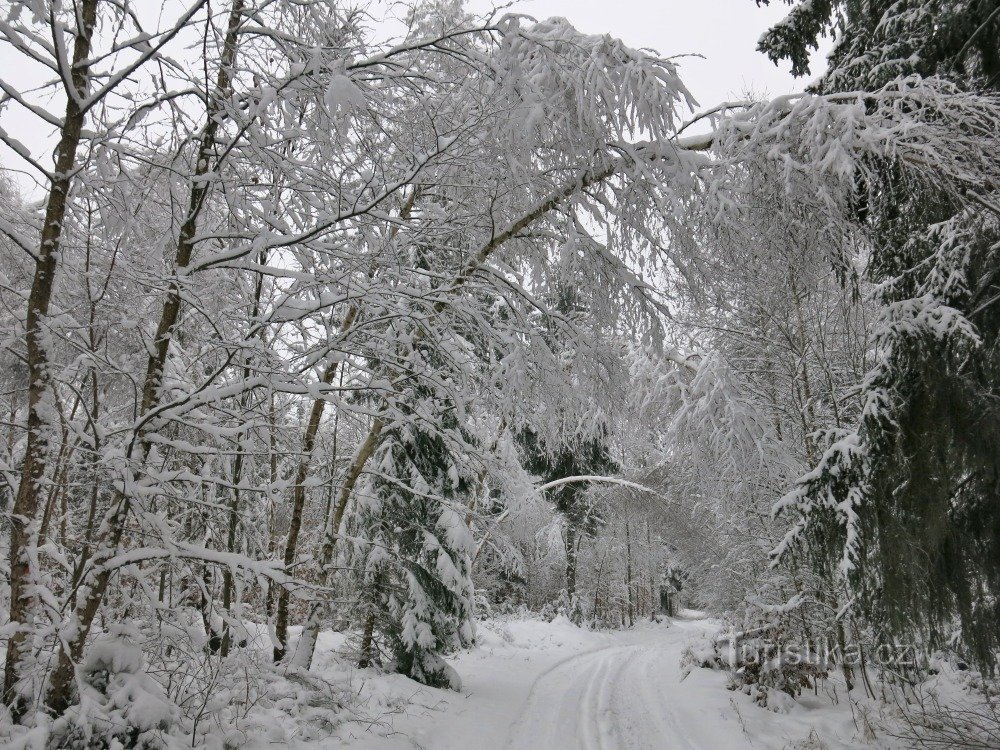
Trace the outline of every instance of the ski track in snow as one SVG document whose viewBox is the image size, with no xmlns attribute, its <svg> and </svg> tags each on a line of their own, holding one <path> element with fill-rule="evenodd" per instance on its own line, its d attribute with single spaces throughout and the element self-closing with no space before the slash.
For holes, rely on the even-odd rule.
<svg viewBox="0 0 1000 750">
<path fill-rule="evenodd" d="M 518 718 L 510 728 L 506 745 L 507 750 L 570 747 L 585 750 L 663 750 L 668 742 L 670 749 L 687 750 L 730 746 L 741 738 L 739 725 L 722 714 L 708 715 L 687 696 L 679 664 L 682 650 L 690 637 L 704 629 L 704 622 L 677 621 L 669 630 L 655 631 L 635 644 L 610 646 L 571 657 L 548 669 L 535 680 Z"/>
<path fill-rule="evenodd" d="M 798 702 L 786 697 L 780 714 L 756 706 L 748 696 L 726 690 L 723 673 L 696 668 L 686 677 L 680 661 L 688 644 L 718 631 L 719 623 L 690 610 L 666 625 L 643 624 L 634 629 L 609 633 L 581 630 L 566 622 L 520 621 L 488 631 L 482 645 L 456 658 L 455 663 L 467 684 L 461 693 L 413 687 L 414 683 L 397 676 L 379 678 L 412 706 L 414 711 L 391 718 L 379 737 L 362 726 L 340 733 L 337 742 L 321 743 L 322 749 L 349 746 L 353 750 L 765 750 L 798 746 L 815 732 L 830 750 L 851 750 L 872 745 L 860 738 L 849 705 L 807 695 Z"/>
</svg>

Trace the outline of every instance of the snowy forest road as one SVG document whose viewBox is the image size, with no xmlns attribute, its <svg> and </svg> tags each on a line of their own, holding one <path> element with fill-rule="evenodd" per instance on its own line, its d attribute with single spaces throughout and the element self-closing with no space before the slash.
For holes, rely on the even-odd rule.
<svg viewBox="0 0 1000 750">
<path fill-rule="evenodd" d="M 707 696 L 698 696 L 699 687 L 685 684 L 680 664 L 682 652 L 689 639 L 707 628 L 704 620 L 678 620 L 668 629 L 647 631 L 638 642 L 625 645 L 612 645 L 568 658 L 541 674 L 532 686 L 519 717 L 511 727 L 506 747 L 510 750 L 529 750 L 537 748 L 578 748 L 582 750 L 663 750 L 667 748 L 681 750 L 740 747 L 747 745 L 738 718 L 729 706 L 719 705 L 720 694 L 715 689 Z"/>
<path fill-rule="evenodd" d="M 772 695 L 775 711 L 760 706 L 740 691 L 728 691 L 725 672 L 696 668 L 687 675 L 681 659 L 689 643 L 697 651 L 719 631 L 720 623 L 687 609 L 666 624 L 642 623 L 628 630 L 598 631 L 575 627 L 563 616 L 551 622 L 536 619 L 481 622 L 478 647 L 455 656 L 453 663 L 465 682 L 462 692 L 414 687 L 415 683 L 396 674 L 370 683 L 376 693 L 394 687 L 393 695 L 407 707 L 403 713 L 387 713 L 375 732 L 372 723 L 343 726 L 335 743 L 321 743 L 323 750 L 348 746 L 353 750 L 742 750 L 815 747 L 819 736 L 828 750 L 849 750 L 870 745 L 860 734 L 848 704 L 809 694 L 795 701 L 783 694 Z M 368 695 L 374 706 L 377 695 Z"/>
</svg>

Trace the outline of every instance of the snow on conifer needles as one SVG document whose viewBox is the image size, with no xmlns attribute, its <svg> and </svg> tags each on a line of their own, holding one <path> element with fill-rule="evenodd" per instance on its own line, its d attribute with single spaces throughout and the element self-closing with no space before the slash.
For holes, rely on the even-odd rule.
<svg viewBox="0 0 1000 750">
<path fill-rule="evenodd" d="M 166 3 L 158 16 L 103 0 L 80 0 L 78 11 L 44 1 L 14 6 L 0 27 L 0 42 L 46 81 L 35 90 L 1 79 L 0 123 L 14 109 L 59 132 L 55 168 L 3 129 L 0 136 L 44 184 L 36 206 L 3 181 L 0 226 L 0 402 L 5 410 L 0 454 L 7 561 L 3 737 L 42 744 L 206 744 L 247 740 L 280 713 L 320 734 L 351 713 L 351 696 L 316 676 L 332 628 L 347 634 L 342 649 L 365 668 L 381 667 L 433 686 L 458 688 L 462 682 L 445 657 L 476 642 L 476 614 L 518 602 L 603 626 L 630 624 L 666 606 L 684 584 L 749 628 L 795 617 L 840 636 L 872 521 L 865 511 L 881 445 L 905 418 L 909 402 L 898 374 L 919 359 L 975 360 L 987 344 L 978 315 L 992 305 L 981 249 L 996 232 L 1000 101 L 942 77 L 900 76 L 869 90 L 805 94 L 717 108 L 698 118 L 676 61 L 577 30 L 565 19 L 470 15 L 457 3 L 421 5 L 383 21 L 405 30 L 399 39 L 382 39 L 366 14 L 325 2 Z M 886 229 L 887 205 L 903 191 L 942 209 L 927 226 Z M 814 533 L 831 515 L 840 529 L 841 576 L 794 553 L 831 540 Z M 920 262 L 892 264 L 882 252 L 887 243 Z"/>
</svg>

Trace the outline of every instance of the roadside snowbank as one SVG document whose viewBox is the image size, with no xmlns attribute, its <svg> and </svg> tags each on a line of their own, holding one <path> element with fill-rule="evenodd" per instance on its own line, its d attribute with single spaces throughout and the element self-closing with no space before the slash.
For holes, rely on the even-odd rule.
<svg viewBox="0 0 1000 750">
<path fill-rule="evenodd" d="M 206 699 L 205 719 L 197 728 L 197 742 L 214 750 L 237 747 L 253 750 L 280 747 L 307 750 L 348 747 L 360 750 L 393 750 L 416 747 L 431 750 L 586 750 L 590 748 L 642 750 L 852 750 L 856 748 L 903 748 L 913 744 L 887 738 L 877 724 L 889 715 L 898 725 L 902 715 L 872 701 L 848 701 L 839 674 L 794 699 L 779 691 L 769 692 L 766 709 L 740 689 L 731 689 L 727 671 L 692 667 L 690 656 L 705 651 L 717 636 L 720 623 L 688 610 L 666 623 L 643 623 L 627 631 L 593 631 L 573 625 L 568 619 L 495 618 L 478 624 L 478 645 L 448 659 L 465 683 L 461 692 L 426 687 L 403 676 L 354 667 L 346 635 L 327 631 L 320 636 L 313 670 L 304 674 L 271 669 L 266 631 L 252 633 L 246 653 L 248 665 L 260 657 L 257 674 L 249 676 L 254 695 L 236 695 L 222 680 Z M 967 707 L 974 687 L 960 682 L 972 678 L 943 666 L 928 686 L 953 705 Z M 45 726 L 7 738 L 22 747 L 44 747 Z M 190 744 L 190 738 L 166 732 L 162 740 L 171 748 Z"/>
</svg>

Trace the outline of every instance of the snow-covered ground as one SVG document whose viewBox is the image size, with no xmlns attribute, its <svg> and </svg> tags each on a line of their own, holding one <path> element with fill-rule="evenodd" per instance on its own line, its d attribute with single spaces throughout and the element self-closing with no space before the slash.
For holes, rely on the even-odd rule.
<svg viewBox="0 0 1000 750">
<path fill-rule="evenodd" d="M 512 750 L 646 748 L 661 750 L 727 750 L 731 748 L 851 748 L 870 746 L 845 702 L 834 703 L 831 696 L 810 694 L 780 703 L 780 713 L 762 708 L 741 692 L 726 690 L 724 673 L 697 668 L 687 674 L 680 664 L 686 645 L 717 630 L 717 623 L 689 612 L 667 624 L 648 623 L 624 632 L 596 632 L 578 628 L 562 617 L 552 622 L 537 620 L 496 620 L 480 624 L 479 646 L 451 660 L 465 682 L 462 692 L 426 688 L 402 677 L 362 670 L 353 678 L 367 721 L 342 724 L 331 737 L 311 743 L 311 747 L 348 747 L 361 749 L 422 748 L 429 750 Z M 318 669 L 338 669 L 328 652 Z M 324 642 L 328 650 L 337 644 L 331 636 Z"/>
</svg>

